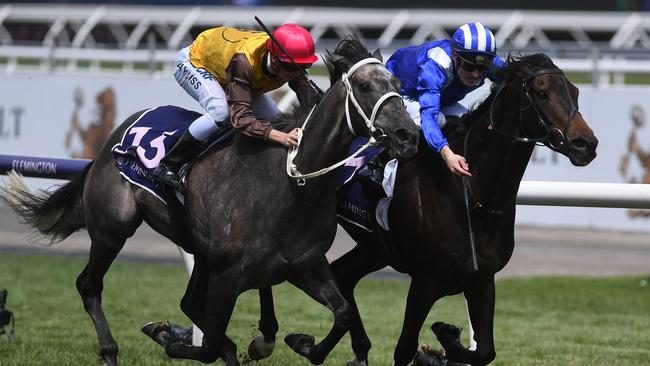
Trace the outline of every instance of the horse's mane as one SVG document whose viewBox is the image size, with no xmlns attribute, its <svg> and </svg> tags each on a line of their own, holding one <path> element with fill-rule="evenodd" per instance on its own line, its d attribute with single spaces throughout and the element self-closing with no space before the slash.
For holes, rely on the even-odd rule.
<svg viewBox="0 0 650 366">
<path fill-rule="evenodd" d="M 506 64 L 503 68 L 497 69 L 492 72 L 503 82 L 511 82 L 514 80 L 523 78 L 532 71 L 542 69 L 557 69 L 557 67 L 548 56 L 542 53 L 523 56 L 508 56 Z M 483 101 L 473 107 L 470 112 L 463 116 L 460 125 L 469 126 L 475 123 L 482 117 L 489 113 L 489 109 L 496 95 L 498 89 L 501 84 L 496 82 L 491 85 L 490 94 Z M 443 131 L 449 140 L 451 140 L 463 135 L 466 130 L 454 124 L 449 126 Z"/>
<path fill-rule="evenodd" d="M 326 67 L 330 76 L 330 85 L 334 85 L 337 81 L 341 79 L 343 73 L 360 60 L 367 58 L 371 56 L 366 47 L 354 36 L 350 35 L 340 41 L 335 50 L 326 50 L 326 54 L 323 58 Z M 271 122 L 275 128 L 285 132 L 300 125 L 305 119 L 314 105 L 321 101 L 320 100 L 314 100 L 314 102 L 304 106 L 294 105 L 293 111 L 289 113 L 282 113 L 273 119 Z"/>
<path fill-rule="evenodd" d="M 337 81 L 341 79 L 343 73 L 348 70 L 356 63 L 368 57 L 372 57 L 367 48 L 363 45 L 359 39 L 352 35 L 350 35 L 341 40 L 334 51 L 326 50 L 326 54 L 324 58 L 324 62 L 330 75 L 330 85 L 334 85 Z"/>
</svg>

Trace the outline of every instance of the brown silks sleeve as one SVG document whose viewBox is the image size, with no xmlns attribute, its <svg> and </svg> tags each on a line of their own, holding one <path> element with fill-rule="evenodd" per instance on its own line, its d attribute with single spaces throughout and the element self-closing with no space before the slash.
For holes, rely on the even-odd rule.
<svg viewBox="0 0 650 366">
<path fill-rule="evenodd" d="M 234 128 L 245 135 L 266 140 L 272 128 L 269 121 L 257 119 L 252 110 L 252 75 L 253 71 L 251 66 L 244 54 L 235 54 L 231 61 L 229 66 L 228 79 L 226 89 L 226 94 L 231 122 Z"/>
<path fill-rule="evenodd" d="M 301 106 L 309 106 L 315 104 L 319 100 L 320 96 L 307 80 L 302 76 L 289 82 L 289 87 L 295 92 Z"/>
</svg>

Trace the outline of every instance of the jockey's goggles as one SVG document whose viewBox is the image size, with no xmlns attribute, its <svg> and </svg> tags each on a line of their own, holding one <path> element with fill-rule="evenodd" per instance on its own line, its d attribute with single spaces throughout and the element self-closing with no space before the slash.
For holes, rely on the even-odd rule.
<svg viewBox="0 0 650 366">
<path fill-rule="evenodd" d="M 293 72 L 298 71 L 298 67 L 299 68 L 306 70 L 312 66 L 312 64 L 301 64 L 303 65 L 290 63 L 280 61 L 280 66 L 284 69 L 289 72 Z"/>
<path fill-rule="evenodd" d="M 470 61 L 464 58 L 457 54 L 458 61 L 459 67 L 468 72 L 473 72 L 478 70 L 480 73 L 484 73 L 489 69 L 486 65 L 473 62 Z"/>
</svg>

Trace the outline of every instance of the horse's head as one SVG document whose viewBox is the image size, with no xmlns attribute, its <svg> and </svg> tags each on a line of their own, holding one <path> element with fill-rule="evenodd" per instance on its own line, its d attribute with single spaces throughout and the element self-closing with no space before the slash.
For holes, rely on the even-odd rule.
<svg viewBox="0 0 650 366">
<path fill-rule="evenodd" d="M 542 54 L 533 55 L 510 60 L 504 72 L 507 76 L 504 86 L 520 95 L 520 104 L 518 120 L 518 134 L 522 141 L 541 142 L 550 148 L 567 156 L 574 165 L 579 166 L 588 165 L 596 156 L 597 139 L 578 109 L 578 88 L 567 79 L 562 70 L 555 66 L 547 56 Z"/>
<path fill-rule="evenodd" d="M 345 87 L 346 97 L 345 107 L 348 126 L 352 133 L 365 135 L 375 139 L 380 144 L 388 148 L 400 159 L 408 159 L 416 154 L 419 136 L 419 132 L 416 126 L 406 111 L 399 92 L 399 82 L 384 66 L 381 61 L 381 55 L 376 51 L 372 58 L 365 48 L 356 38 L 348 37 L 342 41 L 333 53 L 328 53 L 326 61 L 333 83 L 340 79 Z"/>
</svg>

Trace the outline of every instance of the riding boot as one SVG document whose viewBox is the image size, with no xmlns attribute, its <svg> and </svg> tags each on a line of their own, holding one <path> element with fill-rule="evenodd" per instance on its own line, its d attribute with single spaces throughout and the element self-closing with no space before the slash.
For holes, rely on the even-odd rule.
<svg viewBox="0 0 650 366">
<path fill-rule="evenodd" d="M 382 185 L 384 174 L 384 170 L 386 163 L 382 157 L 383 153 L 382 151 L 367 162 L 358 172 L 358 176 L 365 181 L 370 183 Z"/>
<path fill-rule="evenodd" d="M 170 186 L 176 189 L 180 188 L 180 179 L 178 172 L 182 165 L 198 154 L 203 143 L 195 138 L 189 131 L 184 131 L 184 133 L 178 141 L 160 162 L 159 166 L 155 168 L 152 174 L 154 179 Z"/>
</svg>

